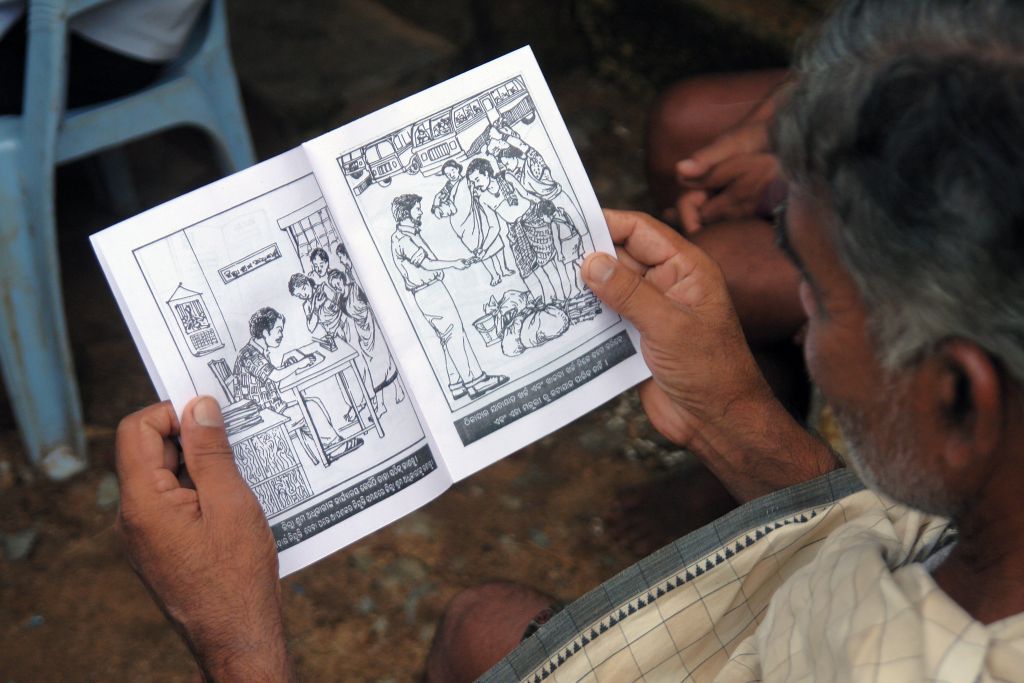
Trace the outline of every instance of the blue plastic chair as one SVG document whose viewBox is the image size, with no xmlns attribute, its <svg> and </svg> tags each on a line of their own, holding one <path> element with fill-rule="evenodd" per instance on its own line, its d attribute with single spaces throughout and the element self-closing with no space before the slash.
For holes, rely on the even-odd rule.
<svg viewBox="0 0 1024 683">
<path fill-rule="evenodd" d="M 28 0 L 28 48 L 22 116 L 0 116 L 0 362 L 8 392 L 30 459 L 53 479 L 64 479 L 86 467 L 86 447 L 81 408 L 67 335 L 61 291 L 54 205 L 54 170 L 58 164 L 93 154 L 174 126 L 193 125 L 205 130 L 213 140 L 225 173 L 252 165 L 255 158 L 229 50 L 224 0 L 211 0 L 194 28 L 187 46 L 156 83 L 130 96 L 78 109 L 65 111 L 67 23 L 69 18 L 110 0 Z"/>
</svg>

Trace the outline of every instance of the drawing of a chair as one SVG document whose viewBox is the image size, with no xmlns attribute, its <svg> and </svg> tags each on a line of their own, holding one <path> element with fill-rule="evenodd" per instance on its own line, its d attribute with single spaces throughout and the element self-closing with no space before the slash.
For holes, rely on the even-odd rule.
<svg viewBox="0 0 1024 683">
<path fill-rule="evenodd" d="M 224 358 L 216 358 L 208 361 L 208 366 L 216 379 L 229 403 L 234 403 L 236 400 L 233 387 L 234 383 L 234 378 L 229 366 Z M 306 428 L 305 419 L 298 417 L 290 420 L 287 429 L 292 440 L 297 443 L 315 465 L 320 465 L 319 460 L 316 455 L 308 446 L 302 433 Z"/>
<path fill-rule="evenodd" d="M 208 366 L 213 374 L 225 395 L 229 403 L 235 402 L 233 387 L 233 377 L 229 366 L 224 358 L 215 358 L 208 361 Z"/>
<path fill-rule="evenodd" d="M 85 468 L 86 446 L 82 412 L 67 335 L 60 281 L 54 206 L 55 166 L 90 155 L 177 125 L 194 125 L 211 134 L 226 172 L 253 165 L 255 158 L 229 52 L 224 0 L 210 0 L 181 54 L 152 85 L 127 96 L 71 110 L 65 108 L 68 21 L 74 17 L 109 0 L 30 0 L 28 7 L 28 38 L 22 115 L 0 116 L 0 238 L 0 297 L 0 359 L 7 388 L 30 460 L 55 480 L 68 477 Z M 128 189 L 126 182 L 112 194 L 121 198 Z M 117 181 L 115 164 L 108 181 Z"/>
</svg>

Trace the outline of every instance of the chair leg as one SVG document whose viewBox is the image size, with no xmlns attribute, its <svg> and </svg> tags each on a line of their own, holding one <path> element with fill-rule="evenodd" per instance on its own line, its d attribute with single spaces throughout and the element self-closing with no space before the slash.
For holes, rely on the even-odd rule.
<svg viewBox="0 0 1024 683">
<path fill-rule="evenodd" d="M 116 215 L 120 217 L 130 216 L 139 212 L 141 206 L 134 182 L 128 157 L 123 147 L 115 147 L 98 153 L 98 165 L 105 183 L 105 188 L 111 207 Z"/>
<path fill-rule="evenodd" d="M 15 152 L 0 149 L 0 217 L 0 360 L 9 397 L 31 461 L 53 479 L 66 479 L 86 467 L 86 448 L 82 417 L 62 307 L 54 311 L 54 290 L 60 289 L 57 273 L 47 272 L 42 265 L 33 242 L 33 232 L 41 232 L 54 226 L 30 226 L 20 187 Z"/>
<path fill-rule="evenodd" d="M 255 153 L 237 81 L 237 77 L 227 51 L 213 56 L 204 64 L 205 68 L 193 70 L 192 74 L 206 94 L 208 102 L 216 123 L 216 127 L 207 131 L 214 138 L 222 167 L 225 173 L 237 172 L 256 163 Z"/>
</svg>

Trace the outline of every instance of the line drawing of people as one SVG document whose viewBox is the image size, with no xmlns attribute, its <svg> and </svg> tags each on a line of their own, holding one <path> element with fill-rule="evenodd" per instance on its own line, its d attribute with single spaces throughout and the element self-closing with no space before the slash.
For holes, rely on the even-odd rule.
<svg viewBox="0 0 1024 683">
<path fill-rule="evenodd" d="M 316 247 L 309 253 L 310 269 L 305 276 L 312 281 L 314 289 L 314 297 L 317 301 L 324 300 L 337 302 L 337 292 L 333 291 L 327 281 L 327 273 L 330 268 L 330 263 L 327 251 L 321 247 Z M 343 316 L 339 316 L 337 324 L 328 329 L 328 325 L 323 325 L 325 332 L 324 339 L 328 340 L 335 334 L 349 345 L 354 345 L 356 336 L 351 320 Z M 328 307 L 324 312 L 328 320 L 333 320 L 333 314 Z M 311 333 L 315 326 L 309 326 L 307 320 L 307 327 Z M 291 283 L 289 283 L 289 291 L 291 291 Z M 303 310 L 307 309 L 306 303 Z"/>
<path fill-rule="evenodd" d="M 356 277 L 345 244 L 339 243 L 336 248 L 340 269 L 329 269 L 327 276 L 329 284 L 338 293 L 340 310 L 352 320 L 358 342 L 357 347 L 363 356 L 367 373 L 368 384 L 372 387 L 374 406 L 380 416 L 387 410 L 383 395 L 384 388 L 392 384 L 395 388 L 395 406 L 405 400 L 405 392 L 393 358 L 379 329 L 366 295 Z"/>
<path fill-rule="evenodd" d="M 574 298 L 584 294 L 585 286 L 581 279 L 580 268 L 584 252 L 582 237 L 568 213 L 563 209 L 554 205 L 551 201 L 545 199 L 537 203 L 537 211 L 547 220 L 552 222 L 558 246 L 559 258 L 564 272 L 567 291 L 567 298 Z"/>
<path fill-rule="evenodd" d="M 594 244 L 581 210 L 573 199 L 558 182 L 553 179 L 550 168 L 538 151 L 527 143 L 507 125 L 501 124 L 490 128 L 492 138 L 489 149 L 509 182 L 516 186 L 522 192 L 539 200 L 550 200 L 556 207 L 564 210 L 580 234 L 586 252 L 594 251 Z"/>
<path fill-rule="evenodd" d="M 441 345 L 445 360 L 449 391 L 455 400 L 466 396 L 474 399 L 508 382 L 509 378 L 503 375 L 489 375 L 483 371 L 467 336 L 459 310 L 444 282 L 444 270 L 465 269 L 468 265 L 467 260 L 439 260 L 420 233 L 423 212 L 421 206 L 422 197 L 415 194 L 404 194 L 393 198 L 391 208 L 396 227 L 391 239 L 391 250 L 394 263 L 402 278 L 404 286 L 411 294 L 419 310 L 433 330 Z"/>
<path fill-rule="evenodd" d="M 315 284 L 320 285 L 325 284 L 326 280 L 326 274 L 329 267 L 329 258 L 326 250 L 320 247 L 316 247 L 310 252 L 309 256 L 311 268 L 306 274 Z"/>
<path fill-rule="evenodd" d="M 545 301 L 553 301 L 567 298 L 567 290 L 563 278 L 562 268 L 555 261 L 556 249 L 553 223 L 538 213 L 535 204 L 529 197 L 496 173 L 489 160 L 481 157 L 472 160 L 467 169 L 467 179 L 476 190 L 480 204 L 488 210 L 487 215 L 492 216 L 496 224 L 506 226 L 512 255 L 523 281 L 534 296 Z"/>
<path fill-rule="evenodd" d="M 323 330 L 323 338 L 326 340 L 339 333 L 342 322 L 342 311 L 337 301 L 336 294 L 325 282 L 319 285 L 309 276 L 299 273 L 295 273 L 290 278 L 288 284 L 289 293 L 302 301 L 302 304 L 307 330 L 312 333 L 319 327 Z"/>
<path fill-rule="evenodd" d="M 330 268 L 325 274 L 325 281 L 318 285 L 309 276 L 298 273 L 292 275 L 288 283 L 289 292 L 295 297 L 301 300 L 308 330 L 314 334 L 313 340 L 320 342 L 332 352 L 336 349 L 335 336 L 358 350 L 358 333 L 354 319 L 345 312 L 341 300 L 341 293 L 328 283 Z M 364 356 L 360 353 L 354 364 L 357 380 L 367 385 L 370 376 Z M 365 409 L 365 404 L 353 405 L 343 393 L 342 399 L 347 407 L 345 419 L 351 422 L 357 420 L 357 410 Z M 323 337 L 316 337 L 315 332 L 319 328 Z"/>
<path fill-rule="evenodd" d="M 251 400 L 260 406 L 286 416 L 294 422 L 304 419 L 297 401 L 285 401 L 280 392 L 279 383 L 299 370 L 311 366 L 317 359 L 299 348 L 283 353 L 280 367 L 274 364 L 269 355 L 270 349 L 279 347 L 283 339 L 285 317 L 272 307 L 263 307 L 256 311 L 249 319 L 250 340 L 238 351 L 232 372 L 234 399 L 239 400 Z M 362 437 L 347 439 L 337 432 L 323 403 L 317 397 L 307 397 L 304 402 L 313 423 L 311 434 L 309 425 L 305 425 L 300 431 L 306 439 L 312 440 L 315 435 L 319 436 L 323 450 L 328 456 L 326 466 L 363 445 Z M 320 465 L 314 448 L 305 448 L 314 465 Z"/>
<path fill-rule="evenodd" d="M 448 180 L 436 194 L 432 204 L 431 213 L 438 219 L 447 218 L 454 233 L 474 259 L 482 263 L 490 278 L 490 285 L 495 286 L 501 282 L 503 276 L 515 275 L 504 260 L 505 244 L 498 225 L 487 220 L 475 196 L 475 191 L 466 177 L 462 175 L 463 167 L 459 162 L 450 159 L 442 165 L 442 172 Z"/>
</svg>

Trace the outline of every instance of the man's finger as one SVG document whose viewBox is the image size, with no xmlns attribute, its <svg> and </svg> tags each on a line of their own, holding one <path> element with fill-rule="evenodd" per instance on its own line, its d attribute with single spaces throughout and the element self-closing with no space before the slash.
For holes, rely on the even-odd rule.
<svg viewBox="0 0 1024 683">
<path fill-rule="evenodd" d="M 740 152 L 740 141 L 733 134 L 724 134 L 717 138 L 708 145 L 696 151 L 688 158 L 677 163 L 676 168 L 680 181 L 695 180 L 708 173 L 713 167 Z"/>
<path fill-rule="evenodd" d="M 677 204 L 683 227 L 687 234 L 694 234 L 700 231 L 703 226 L 701 215 L 701 207 L 707 200 L 708 196 L 707 192 L 700 190 L 695 190 L 684 193 L 680 198 Z"/>
<path fill-rule="evenodd" d="M 682 184 L 687 184 L 696 182 L 709 171 L 709 167 L 707 163 L 700 159 L 691 157 L 680 161 L 676 164 L 677 180 Z"/>
<path fill-rule="evenodd" d="M 237 469 L 224 427 L 223 418 L 218 404 L 212 397 L 204 396 L 193 400 L 185 409 L 182 417 L 181 438 L 187 469 L 199 495 L 201 503 L 204 507 L 232 497 L 246 486 Z"/>
<path fill-rule="evenodd" d="M 695 245 L 684 238 L 671 228 L 643 212 L 625 211 L 605 209 L 604 213 L 613 241 L 624 248 L 637 262 L 649 266 L 656 266 L 675 258 L 682 258 L 688 260 L 705 258 L 703 252 Z"/>
<path fill-rule="evenodd" d="M 164 491 L 176 485 L 177 459 L 168 457 L 167 450 L 170 438 L 178 433 L 179 425 L 173 409 L 169 401 L 147 407 L 124 418 L 118 426 L 116 438 L 116 469 L 122 492 L 130 496 L 135 493 L 145 494 Z"/>
<path fill-rule="evenodd" d="M 581 271 L 584 280 L 597 297 L 613 309 L 631 321 L 643 335 L 657 335 L 665 330 L 665 321 L 675 308 L 666 297 L 642 277 L 604 253 L 594 253 L 587 256 Z"/>
</svg>

